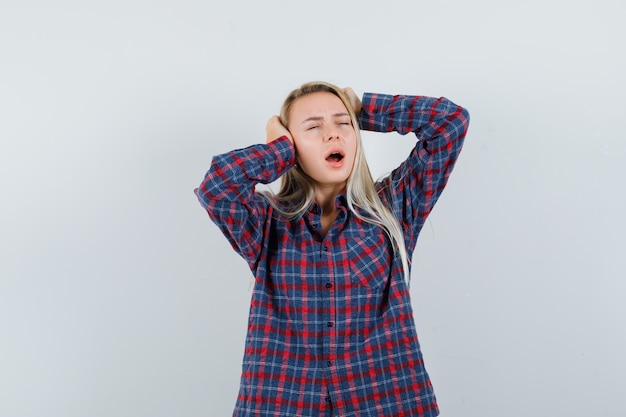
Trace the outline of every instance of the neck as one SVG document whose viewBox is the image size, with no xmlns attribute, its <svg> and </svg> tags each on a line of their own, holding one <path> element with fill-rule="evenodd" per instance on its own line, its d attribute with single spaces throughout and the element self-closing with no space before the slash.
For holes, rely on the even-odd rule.
<svg viewBox="0 0 626 417">
<path fill-rule="evenodd" d="M 318 186 L 315 192 L 315 198 L 317 202 L 322 208 L 324 214 L 330 214 L 334 213 L 335 209 L 335 198 L 341 193 L 345 186 L 346 185 L 342 185 L 332 186 L 326 187 Z"/>
<path fill-rule="evenodd" d="M 316 200 L 322 209 L 321 221 L 322 225 L 322 234 L 326 236 L 339 212 L 335 206 L 335 199 L 344 187 L 341 188 L 324 190 L 318 189 L 316 192 Z"/>
</svg>

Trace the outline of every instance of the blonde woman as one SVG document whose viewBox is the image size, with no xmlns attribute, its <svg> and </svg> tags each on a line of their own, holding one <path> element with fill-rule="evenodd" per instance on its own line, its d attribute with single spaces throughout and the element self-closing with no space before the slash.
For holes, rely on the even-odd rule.
<svg viewBox="0 0 626 417">
<path fill-rule="evenodd" d="M 329 83 L 313 82 L 302 85 L 286 98 L 279 116 L 272 116 L 267 123 L 265 143 L 215 156 L 202 184 L 195 190 L 200 202 L 237 251 L 247 262 L 255 278 L 252 296 L 240 389 L 233 415 L 238 417 L 319 416 L 364 417 L 436 416 L 438 409 L 433 389 L 424 365 L 414 322 L 409 289 L 410 261 L 421 228 L 445 186 L 463 144 L 469 121 L 468 111 L 444 98 L 366 93 L 361 101 L 351 88 L 342 89 Z M 418 140 L 408 158 L 387 177 L 374 183 L 364 155 L 359 129 L 381 132 L 415 133 Z M 255 191 L 255 185 L 280 179 L 281 185 L 277 195 Z"/>
</svg>

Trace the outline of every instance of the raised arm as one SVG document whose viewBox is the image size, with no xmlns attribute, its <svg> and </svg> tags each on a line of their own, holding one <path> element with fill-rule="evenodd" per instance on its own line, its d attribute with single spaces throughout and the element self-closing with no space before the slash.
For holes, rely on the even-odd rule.
<svg viewBox="0 0 626 417">
<path fill-rule="evenodd" d="M 412 251 L 425 220 L 437 201 L 443 190 L 460 152 L 467 132 L 469 121 L 469 112 L 445 98 L 436 98 L 419 96 L 389 95 L 366 93 L 363 97 L 359 120 L 362 129 L 379 132 L 397 132 L 404 135 L 412 131 L 417 136 L 418 142 L 408 158 L 385 179 L 378 184 L 380 195 L 389 205 L 402 225 L 408 250 Z"/>
<path fill-rule="evenodd" d="M 269 203 L 255 192 L 255 185 L 261 183 L 266 184 L 274 181 L 295 163 L 295 150 L 289 137 L 282 135 L 279 139 L 233 151 L 213 157 L 211 166 L 204 179 L 195 192 L 201 204 L 207 211 L 210 217 L 226 236 L 235 250 L 249 263 L 253 270 L 263 245 L 265 225 L 268 220 Z"/>
</svg>

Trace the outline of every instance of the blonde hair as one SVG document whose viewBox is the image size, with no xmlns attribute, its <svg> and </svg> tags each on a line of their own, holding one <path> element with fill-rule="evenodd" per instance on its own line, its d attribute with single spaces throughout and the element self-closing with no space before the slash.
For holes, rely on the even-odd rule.
<svg viewBox="0 0 626 417">
<path fill-rule="evenodd" d="M 289 114 L 291 107 L 296 100 L 306 95 L 321 92 L 329 92 L 340 98 L 349 113 L 357 139 L 356 154 L 352 170 L 347 180 L 346 193 L 347 203 L 351 212 L 363 221 L 381 226 L 391 240 L 394 250 L 401 258 L 405 279 L 408 284 L 410 274 L 407 254 L 402 230 L 399 223 L 389 208 L 384 205 L 378 195 L 364 154 L 358 120 L 357 116 L 346 93 L 340 88 L 332 84 L 324 82 L 309 82 L 294 90 L 288 95 L 282 106 L 279 117 L 284 126 L 289 126 Z M 271 205 L 282 215 L 291 220 L 301 217 L 313 203 L 315 196 L 314 184 L 310 177 L 297 165 L 281 176 L 281 185 L 277 194 L 266 196 Z"/>
</svg>

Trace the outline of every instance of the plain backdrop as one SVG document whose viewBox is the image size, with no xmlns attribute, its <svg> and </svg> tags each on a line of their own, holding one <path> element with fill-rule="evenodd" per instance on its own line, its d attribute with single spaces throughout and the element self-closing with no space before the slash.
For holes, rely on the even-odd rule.
<svg viewBox="0 0 626 417">
<path fill-rule="evenodd" d="M 231 415 L 237 394 L 250 296 L 250 272 L 206 215 L 193 194 L 215 154 L 265 140 L 265 124 L 290 90 L 309 80 L 324 80 L 363 91 L 444 96 L 468 108 L 472 117 L 466 145 L 444 193 L 421 234 L 414 260 L 412 289 L 415 317 L 426 360 L 444 417 L 626 416 L 626 259 L 625 231 L 626 85 L 624 3 L 618 0 L 568 1 L 366 1 L 208 0 L 2 1 L 0 13 L 0 417 L 190 417 Z M 391 134 L 364 134 L 367 158 L 376 177 L 388 172 L 407 155 L 416 138 Z"/>
</svg>

